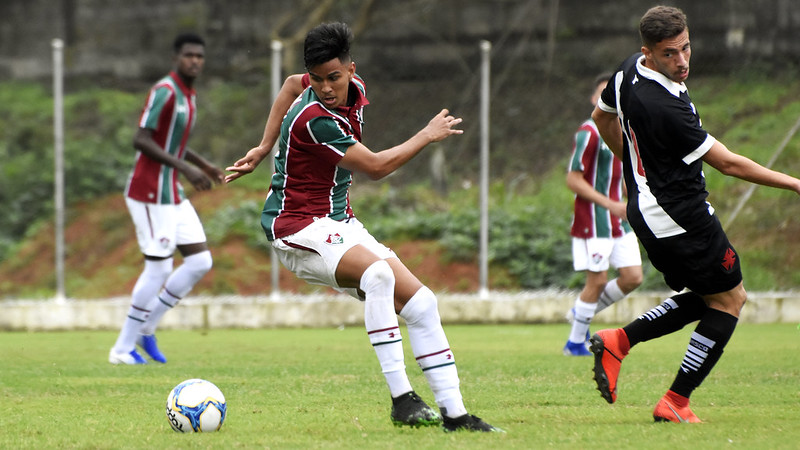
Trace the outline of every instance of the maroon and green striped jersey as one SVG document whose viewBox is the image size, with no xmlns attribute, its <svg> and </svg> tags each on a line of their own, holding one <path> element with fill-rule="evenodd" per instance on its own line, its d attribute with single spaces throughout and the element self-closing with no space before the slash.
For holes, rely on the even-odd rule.
<svg viewBox="0 0 800 450">
<path fill-rule="evenodd" d="M 622 163 L 613 153 L 602 139 L 593 120 L 589 119 L 580 126 L 574 137 L 574 147 L 568 171 L 581 171 L 585 180 L 597 191 L 615 201 L 620 201 L 622 197 Z M 574 212 L 571 230 L 571 236 L 581 238 L 611 238 L 620 237 L 631 230 L 628 224 L 610 213 L 608 209 L 575 195 Z"/>
<path fill-rule="evenodd" d="M 184 157 L 187 142 L 195 121 L 196 109 L 194 89 L 186 86 L 180 79 L 179 75 L 173 71 L 154 85 L 151 89 L 139 120 L 139 127 L 153 130 L 153 139 L 164 151 L 179 159 Z M 178 204 L 186 197 L 178 178 L 179 172 L 173 167 L 160 163 L 137 150 L 134 167 L 129 177 L 125 191 L 126 196 L 142 202 L 162 204 Z"/>
<path fill-rule="evenodd" d="M 270 191 L 265 202 L 261 222 L 268 239 L 272 240 L 298 232 L 318 218 L 329 217 L 335 220 L 343 220 L 354 216 L 349 200 L 349 188 L 352 182 L 352 172 L 337 166 L 348 148 L 360 141 L 363 122 L 363 109 L 368 103 L 364 82 L 356 75 L 350 83 L 348 106 L 340 107 L 333 110 L 327 109 L 309 86 L 309 77 L 306 73 L 303 79 L 304 90 L 291 106 L 282 123 L 278 151 L 275 157 L 275 171 L 271 180 Z"/>
</svg>

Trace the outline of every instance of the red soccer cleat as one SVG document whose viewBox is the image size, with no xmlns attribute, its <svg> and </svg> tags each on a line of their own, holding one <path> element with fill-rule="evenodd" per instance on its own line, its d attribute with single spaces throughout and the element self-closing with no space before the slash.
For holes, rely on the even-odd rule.
<svg viewBox="0 0 800 450">
<path fill-rule="evenodd" d="M 661 399 L 657 404 L 653 413 L 653 417 L 656 422 L 694 423 L 702 423 L 702 421 L 693 413 L 689 407 L 689 399 L 669 390 Z"/>
<path fill-rule="evenodd" d="M 594 334 L 590 339 L 590 350 L 595 355 L 594 368 L 594 379 L 603 398 L 609 403 L 614 403 L 617 396 L 617 380 L 619 373 L 622 359 L 629 353 L 630 345 L 627 336 L 621 328 L 619 329 L 611 329 L 601 330 Z"/>
</svg>

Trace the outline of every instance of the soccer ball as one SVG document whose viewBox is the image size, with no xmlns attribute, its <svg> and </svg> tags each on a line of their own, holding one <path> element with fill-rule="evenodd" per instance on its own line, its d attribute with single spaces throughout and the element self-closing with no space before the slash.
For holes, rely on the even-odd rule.
<svg viewBox="0 0 800 450">
<path fill-rule="evenodd" d="M 173 388 L 167 399 L 166 406 L 166 416 L 173 430 L 177 432 L 212 432 L 220 429 L 226 416 L 226 401 L 224 396 L 217 386 L 208 381 L 200 379 L 190 379 L 182 382 Z"/>
</svg>

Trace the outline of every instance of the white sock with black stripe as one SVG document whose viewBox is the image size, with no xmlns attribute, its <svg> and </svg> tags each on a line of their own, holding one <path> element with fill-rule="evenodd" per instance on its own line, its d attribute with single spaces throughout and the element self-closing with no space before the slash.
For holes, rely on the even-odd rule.
<svg viewBox="0 0 800 450">
<path fill-rule="evenodd" d="M 597 306 L 594 314 L 598 313 L 625 297 L 626 295 L 619 287 L 617 278 L 607 282 L 598 299 Z"/>
<path fill-rule="evenodd" d="M 436 297 L 430 289 L 423 286 L 407 303 L 400 312 L 400 316 L 406 321 L 411 347 L 418 364 L 422 370 L 433 392 L 437 404 L 444 414 L 453 418 L 461 416 L 467 413 L 459 387 L 459 380 L 454 358 L 442 326 L 438 310 Z"/>
<path fill-rule="evenodd" d="M 164 289 L 160 292 L 158 297 L 153 299 L 148 307 L 152 312 L 142 328 L 141 334 L 153 334 L 164 314 L 169 310 L 175 307 L 181 299 L 188 295 L 198 281 L 211 269 L 213 262 L 211 252 L 207 250 L 184 257 L 183 263 L 164 281 Z"/>
<path fill-rule="evenodd" d="M 579 296 L 575 301 L 573 309 L 574 311 L 574 317 L 569 338 L 568 338 L 570 342 L 577 343 L 585 342 L 587 333 L 589 329 L 591 321 L 595 314 L 597 303 L 590 303 L 584 302 Z"/>
<path fill-rule="evenodd" d="M 365 325 L 369 339 L 375 351 L 389 388 L 392 398 L 396 397 L 412 390 L 405 369 L 402 341 L 398 320 L 394 310 L 394 275 L 388 263 L 381 259 L 369 266 L 362 275 L 359 288 L 365 293 Z"/>
<path fill-rule="evenodd" d="M 173 258 L 158 260 L 145 260 L 144 268 L 133 289 L 130 308 L 117 340 L 113 348 L 115 353 L 128 353 L 134 349 L 136 340 L 143 325 L 151 313 L 150 305 L 153 300 L 172 271 Z"/>
</svg>

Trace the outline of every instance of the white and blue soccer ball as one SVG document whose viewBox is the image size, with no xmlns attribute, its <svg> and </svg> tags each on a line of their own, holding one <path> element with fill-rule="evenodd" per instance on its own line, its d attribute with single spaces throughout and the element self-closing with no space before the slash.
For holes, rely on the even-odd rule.
<svg viewBox="0 0 800 450">
<path fill-rule="evenodd" d="M 168 397 L 166 404 L 166 416 L 173 430 L 186 433 L 195 432 L 212 432 L 220 429 L 225 419 L 227 407 L 225 397 L 218 387 L 209 381 L 201 379 L 190 379 L 182 382 L 173 388 Z"/>
</svg>

